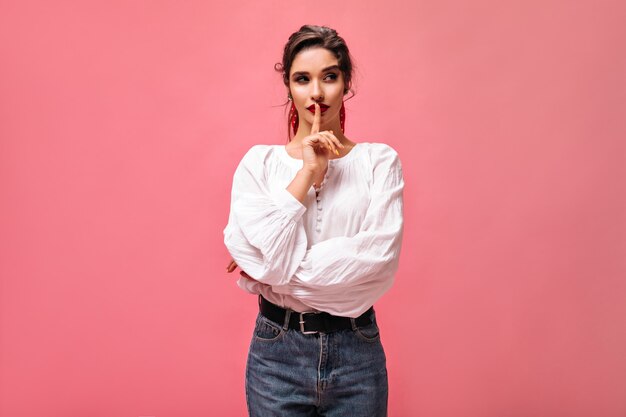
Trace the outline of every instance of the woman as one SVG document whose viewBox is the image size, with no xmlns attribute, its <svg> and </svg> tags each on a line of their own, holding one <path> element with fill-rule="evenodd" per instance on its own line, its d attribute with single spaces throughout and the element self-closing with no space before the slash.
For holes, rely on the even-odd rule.
<svg viewBox="0 0 626 417">
<path fill-rule="evenodd" d="M 284 49 L 283 61 L 275 68 L 282 73 L 291 107 L 289 123 L 295 136 L 285 145 L 255 145 L 245 155 L 234 173 L 229 220 L 224 232 L 224 241 L 233 259 L 227 267 L 228 272 L 241 268 L 238 286 L 251 294 L 258 294 L 260 308 L 250 346 L 246 368 L 246 396 L 249 416 L 385 416 L 387 412 L 388 385 L 385 354 L 381 342 L 373 305 L 391 286 L 397 269 L 403 230 L 403 180 L 400 160 L 393 148 L 383 143 L 354 142 L 345 135 L 345 109 L 342 98 L 351 90 L 352 62 L 345 41 L 331 28 L 305 25 L 291 36 Z"/>
</svg>

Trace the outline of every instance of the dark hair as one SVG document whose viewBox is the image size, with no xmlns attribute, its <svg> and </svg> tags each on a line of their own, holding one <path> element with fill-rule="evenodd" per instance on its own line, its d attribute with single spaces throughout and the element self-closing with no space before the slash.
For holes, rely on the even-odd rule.
<svg viewBox="0 0 626 417">
<path fill-rule="evenodd" d="M 289 88 L 289 75 L 292 64 L 297 54 L 303 50 L 315 47 L 321 47 L 330 51 L 337 58 L 339 67 L 342 73 L 345 87 L 344 94 L 349 91 L 353 94 L 350 98 L 355 95 L 352 87 L 353 61 L 348 48 L 343 38 L 338 35 L 337 31 L 325 26 L 305 25 L 291 35 L 285 45 L 282 59 L 282 63 L 276 63 L 274 67 L 276 71 L 282 73 L 283 81 L 284 85 Z M 290 122 L 293 115 L 290 109 L 287 121 L 288 137 L 289 142 L 292 137 Z M 288 99 L 284 106 L 288 106 L 290 102 Z"/>
</svg>

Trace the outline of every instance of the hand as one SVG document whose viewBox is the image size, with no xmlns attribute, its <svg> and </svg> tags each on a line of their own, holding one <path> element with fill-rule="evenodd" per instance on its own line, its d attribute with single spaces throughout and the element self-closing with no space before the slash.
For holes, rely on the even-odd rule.
<svg viewBox="0 0 626 417">
<path fill-rule="evenodd" d="M 226 268 L 228 273 L 230 273 L 234 271 L 237 267 L 238 266 L 234 260 L 234 259 L 231 258 L 231 261 Z"/>
<path fill-rule="evenodd" d="M 315 102 L 315 114 L 310 134 L 304 138 L 302 142 L 303 168 L 312 172 L 317 177 L 323 174 L 327 168 L 330 151 L 338 155 L 337 147 L 344 148 L 344 146 L 334 135 L 331 131 L 319 131 L 321 118 L 321 112 L 319 104 Z"/>
<path fill-rule="evenodd" d="M 231 261 L 226 268 L 228 273 L 232 273 L 238 266 L 234 260 L 234 259 L 231 258 Z M 246 271 L 241 270 L 240 275 L 248 279 L 254 280 L 254 278 L 253 278 L 245 272 Z"/>
</svg>

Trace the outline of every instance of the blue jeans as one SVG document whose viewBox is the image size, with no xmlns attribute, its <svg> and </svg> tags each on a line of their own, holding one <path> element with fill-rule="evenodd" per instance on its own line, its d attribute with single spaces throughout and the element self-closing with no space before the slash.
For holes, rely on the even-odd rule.
<svg viewBox="0 0 626 417">
<path fill-rule="evenodd" d="M 300 330 L 288 329 L 284 323 L 273 322 L 258 312 L 247 359 L 245 384 L 248 413 L 252 417 L 286 416 L 291 417 L 309 416 L 344 417 L 387 417 L 388 385 L 385 353 L 381 343 L 379 330 L 374 311 L 370 316 L 372 324 L 359 328 L 352 322 L 354 328 L 327 333 L 303 334 Z"/>
</svg>

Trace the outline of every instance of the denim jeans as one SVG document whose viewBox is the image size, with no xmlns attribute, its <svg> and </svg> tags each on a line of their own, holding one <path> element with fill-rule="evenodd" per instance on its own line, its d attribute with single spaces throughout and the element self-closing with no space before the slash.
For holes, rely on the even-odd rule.
<svg viewBox="0 0 626 417">
<path fill-rule="evenodd" d="M 275 323 L 258 312 L 247 359 L 245 384 L 248 413 L 252 417 L 286 416 L 293 417 L 316 416 L 339 417 L 387 417 L 388 385 L 385 353 L 382 345 L 374 310 L 370 316 L 372 324 L 359 328 L 352 322 L 354 328 L 327 333 L 303 334 L 300 330 L 288 329 L 284 323 Z"/>
</svg>

